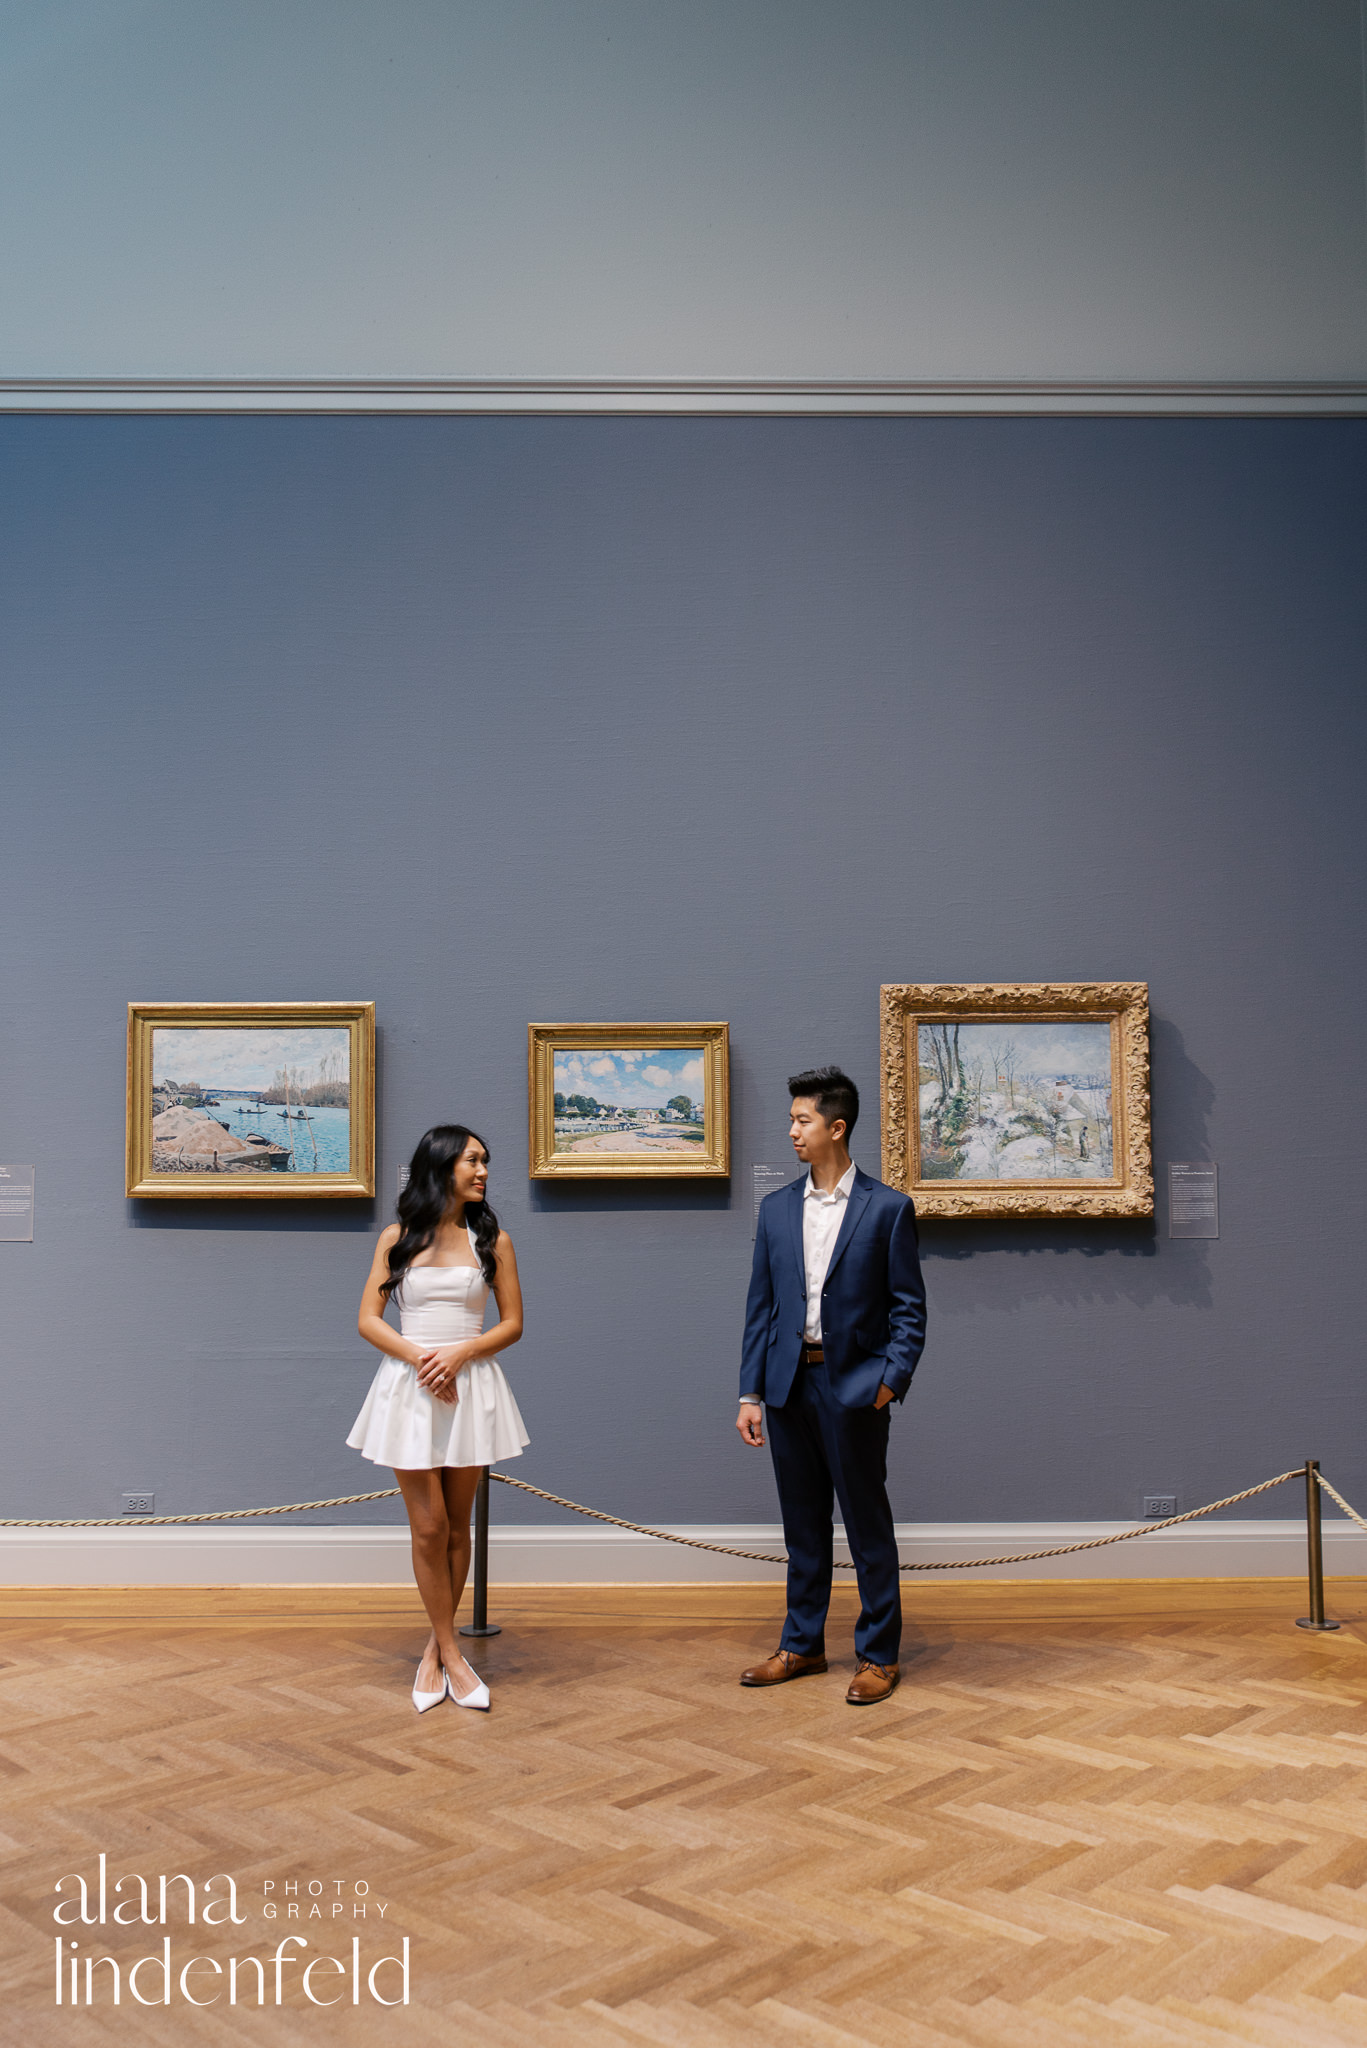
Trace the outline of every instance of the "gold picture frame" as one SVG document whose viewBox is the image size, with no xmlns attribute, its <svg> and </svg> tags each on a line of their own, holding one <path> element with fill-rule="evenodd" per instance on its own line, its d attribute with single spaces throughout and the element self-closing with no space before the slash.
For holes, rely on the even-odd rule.
<svg viewBox="0 0 1367 2048">
<path fill-rule="evenodd" d="M 126 1193 L 141 1198 L 285 1199 L 373 1197 L 375 1190 L 375 1028 L 373 1003 L 228 1003 L 130 1003 L 128 1007 Z"/>
<path fill-rule="evenodd" d="M 881 991 L 881 1071 L 884 1181 L 912 1197 L 919 1215 L 947 1217 L 1149 1217 L 1155 1208 L 1151 1162 L 1147 984 L 1137 982 L 1098 983 L 885 985 Z"/>
<path fill-rule="evenodd" d="M 529 1172 L 532 1179 L 727 1177 L 730 1173 L 729 1026 L 725 1023 L 531 1023 L 528 1028 Z"/>
</svg>

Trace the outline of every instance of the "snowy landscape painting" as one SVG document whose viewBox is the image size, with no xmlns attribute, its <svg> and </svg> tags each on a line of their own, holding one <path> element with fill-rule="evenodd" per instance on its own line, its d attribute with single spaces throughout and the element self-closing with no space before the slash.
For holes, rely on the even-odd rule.
<svg viewBox="0 0 1367 2048">
<path fill-rule="evenodd" d="M 1062 1180 L 1108 1181 L 1114 1178 L 1112 1036 L 1109 1021 L 1049 1021 L 1003 1016 L 986 1021 L 949 1019 L 917 1022 L 920 1179 L 971 1182 Z"/>
</svg>

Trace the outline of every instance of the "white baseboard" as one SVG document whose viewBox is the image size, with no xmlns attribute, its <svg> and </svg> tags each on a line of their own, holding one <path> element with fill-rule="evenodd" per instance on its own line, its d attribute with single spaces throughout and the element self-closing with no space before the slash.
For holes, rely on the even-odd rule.
<svg viewBox="0 0 1367 2048">
<path fill-rule="evenodd" d="M 93 1530 L 0 1530 L 0 1585 L 411 1585 L 408 1533 L 403 1526 L 213 1527 L 159 1528 L 131 1525 Z M 963 1579 L 1146 1579 L 1296 1577 L 1306 1570 L 1305 1524 L 1292 1520 L 1215 1520 L 1152 1533 L 1139 1540 L 1049 1560 L 972 1570 Z M 716 1555 L 606 1527 L 501 1525 L 491 1530 L 490 1581 L 499 1585 L 781 1581 L 784 1568 Z M 904 1561 L 984 1557 L 1051 1547 L 1111 1534 L 1131 1523 L 900 1524 L 897 1536 Z M 1324 1568 L 1329 1576 L 1367 1575 L 1367 1536 L 1337 1517 L 1324 1523 Z M 742 1548 L 781 1553 L 781 1532 L 775 1525 L 678 1525 L 676 1533 Z M 949 1575 L 930 1572 L 909 1577 L 908 1584 Z M 850 1554 L 838 1530 L 836 1556 Z"/>
</svg>

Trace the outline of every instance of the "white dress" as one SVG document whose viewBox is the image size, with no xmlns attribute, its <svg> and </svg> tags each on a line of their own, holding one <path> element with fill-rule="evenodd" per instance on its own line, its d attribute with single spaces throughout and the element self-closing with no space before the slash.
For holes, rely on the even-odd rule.
<svg viewBox="0 0 1367 2048">
<path fill-rule="evenodd" d="M 346 1442 L 371 1462 L 398 1469 L 482 1466 L 520 1454 L 529 1439 L 516 1403 L 497 1359 L 478 1357 L 456 1375 L 457 1403 L 441 1402 L 420 1385 L 414 1365 L 388 1355 L 382 1361 Z M 402 1336 L 423 1348 L 466 1341 L 481 1333 L 489 1290 L 480 1267 L 426 1265 L 409 1269 L 396 1292 Z"/>
</svg>

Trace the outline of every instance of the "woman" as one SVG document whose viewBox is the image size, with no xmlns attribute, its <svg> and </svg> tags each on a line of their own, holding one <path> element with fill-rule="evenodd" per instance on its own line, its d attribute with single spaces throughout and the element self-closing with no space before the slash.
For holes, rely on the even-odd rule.
<svg viewBox="0 0 1367 2048">
<path fill-rule="evenodd" d="M 513 1244 L 486 1202 L 489 1153 L 480 1137 L 462 1125 L 442 1125 L 427 1131 L 413 1155 L 408 1181 L 397 1202 L 399 1220 L 380 1235 L 357 1322 L 360 1334 L 385 1355 L 347 1442 L 371 1461 L 393 1467 L 410 1521 L 414 1575 L 432 1626 L 411 1697 L 420 1713 L 449 1697 L 462 1707 L 488 1709 L 490 1693 L 462 1656 L 455 1635 L 455 1616 L 470 1564 L 470 1511 L 483 1466 L 519 1453 L 530 1439 L 495 1354 L 523 1335 L 522 1303 Z M 491 1287 L 498 1307 L 499 1322 L 487 1332 L 481 1328 Z M 391 1295 L 399 1306 L 401 1329 L 397 1333 L 383 1316 Z"/>
</svg>

